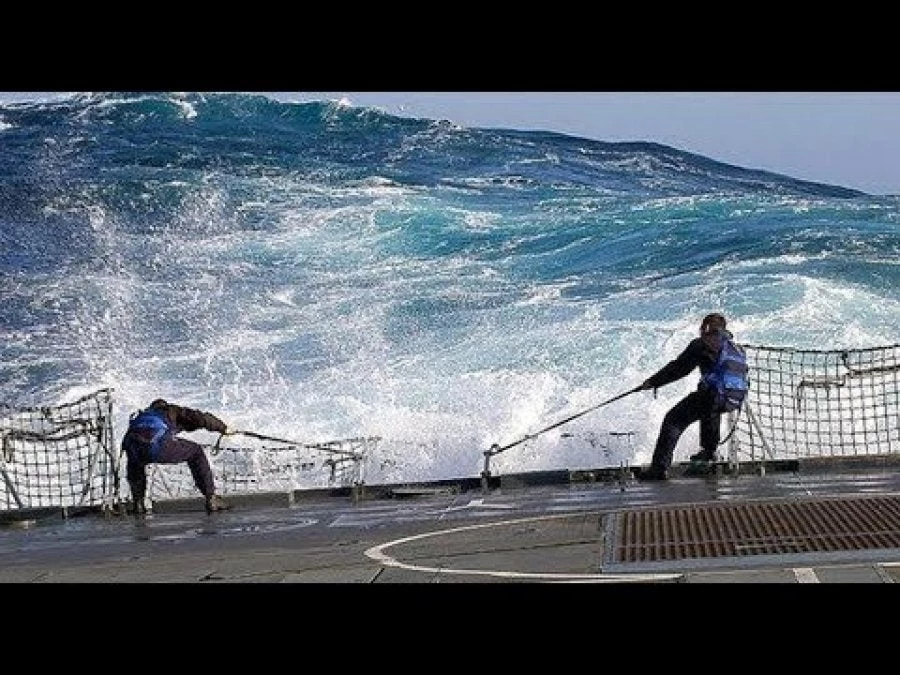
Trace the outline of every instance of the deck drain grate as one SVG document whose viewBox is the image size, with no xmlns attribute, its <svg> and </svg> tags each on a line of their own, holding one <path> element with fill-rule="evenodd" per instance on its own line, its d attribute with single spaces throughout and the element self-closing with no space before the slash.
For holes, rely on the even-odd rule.
<svg viewBox="0 0 900 675">
<path fill-rule="evenodd" d="M 636 563 L 731 557 L 856 551 L 900 548 L 900 496 L 870 496 L 802 500 L 704 504 L 636 510 L 618 513 L 615 520 L 612 559 L 614 563 Z"/>
</svg>

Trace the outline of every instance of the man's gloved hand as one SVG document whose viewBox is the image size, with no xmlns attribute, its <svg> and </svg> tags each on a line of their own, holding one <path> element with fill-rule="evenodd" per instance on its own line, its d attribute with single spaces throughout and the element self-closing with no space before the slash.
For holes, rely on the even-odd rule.
<svg viewBox="0 0 900 675">
<path fill-rule="evenodd" d="M 654 399 L 656 399 L 657 395 L 657 387 L 649 383 L 649 377 L 647 381 L 646 379 L 640 386 L 640 390 L 652 390 Z"/>
<path fill-rule="evenodd" d="M 228 436 L 233 435 L 238 433 L 238 430 L 231 426 L 226 426 L 226 428 L 224 432 L 223 431 L 223 435 Z"/>
</svg>

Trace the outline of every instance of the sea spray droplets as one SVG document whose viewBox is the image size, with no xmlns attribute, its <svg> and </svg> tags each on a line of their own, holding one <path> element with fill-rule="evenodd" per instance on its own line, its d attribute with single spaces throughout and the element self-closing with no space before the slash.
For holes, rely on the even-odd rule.
<svg viewBox="0 0 900 675">
<path fill-rule="evenodd" d="M 238 427 L 306 442 L 372 435 L 382 437 L 369 479 L 402 481 L 479 475 L 489 445 L 509 443 L 630 388 L 677 355 L 706 311 L 725 311 L 740 341 L 812 349 L 861 348 L 895 342 L 900 330 L 895 294 L 900 272 L 890 252 L 899 250 L 898 202 L 723 164 L 651 143 L 612 144 L 543 133 L 473 130 L 332 104 L 280 104 L 260 96 L 139 94 L 101 95 L 0 110 L 0 233 L 4 245 L 0 257 L 0 397 L 9 404 L 45 404 L 106 386 L 114 386 L 118 431 L 133 410 L 160 396 L 216 412 Z M 499 455 L 493 466 L 498 473 L 648 459 L 659 423 L 669 405 L 696 386 L 696 375 L 657 392 L 640 392 Z M 690 429 L 678 449 L 687 456 L 697 444 Z"/>
</svg>

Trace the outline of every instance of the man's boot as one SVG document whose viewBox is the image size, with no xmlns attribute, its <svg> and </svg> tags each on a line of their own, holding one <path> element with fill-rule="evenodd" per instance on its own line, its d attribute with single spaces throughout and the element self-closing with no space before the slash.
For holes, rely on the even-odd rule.
<svg viewBox="0 0 900 675">
<path fill-rule="evenodd" d="M 709 452 L 705 450 L 701 450 L 701 451 L 690 456 L 690 462 L 716 462 L 716 456 L 715 452 Z"/>
<path fill-rule="evenodd" d="M 213 494 L 206 498 L 206 510 L 208 514 L 217 511 L 226 510 L 230 508 L 230 505 L 225 502 L 219 495 Z"/>
<path fill-rule="evenodd" d="M 145 498 L 146 488 L 146 478 L 138 481 L 129 481 L 132 497 L 134 513 L 136 515 L 141 515 L 146 514 Z"/>
</svg>

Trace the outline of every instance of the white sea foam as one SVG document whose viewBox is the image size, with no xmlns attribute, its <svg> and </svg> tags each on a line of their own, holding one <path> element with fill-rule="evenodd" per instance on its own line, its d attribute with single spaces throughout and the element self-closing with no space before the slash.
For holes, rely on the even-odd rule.
<svg viewBox="0 0 900 675">
<path fill-rule="evenodd" d="M 91 156 L 92 143 L 73 144 L 67 116 L 61 133 L 38 132 L 48 138 L 22 175 L 37 167 L 41 178 L 65 175 L 64 185 L 35 190 L 18 255 L 9 257 L 0 296 L 17 323 L 0 326 L 8 365 L 0 394 L 66 399 L 106 386 L 115 389 L 117 435 L 131 412 L 159 396 L 216 413 L 237 427 L 304 443 L 370 436 L 381 438 L 370 464 L 370 481 L 478 476 L 489 447 L 521 442 L 493 458 L 496 473 L 648 461 L 664 413 L 697 383 L 696 373 L 657 392 L 639 392 L 544 433 L 535 433 L 634 387 L 681 352 L 707 311 L 724 311 L 740 342 L 820 350 L 891 345 L 900 331 L 900 309 L 892 291 L 895 203 L 869 201 L 866 208 L 815 198 L 690 190 L 645 194 L 634 175 L 666 188 L 680 177 L 702 182 L 704 171 L 641 151 L 621 161 L 604 159 L 600 150 L 506 140 L 500 131 L 481 134 L 443 123 L 410 125 L 411 132 L 373 144 L 365 119 L 379 116 L 335 102 L 297 137 L 313 144 L 301 153 L 284 152 L 283 122 L 258 157 L 214 145 L 199 150 L 193 143 L 122 166 Z M 184 116 L 173 115 L 173 138 L 192 131 L 205 98 L 169 96 Z M 105 129 L 93 102 L 82 110 L 83 139 Z M 683 458 L 697 449 L 696 429 L 690 428 L 675 455 Z M 101 99 L 103 114 L 123 101 Z M 487 139 L 496 154 L 483 163 Z"/>
</svg>

